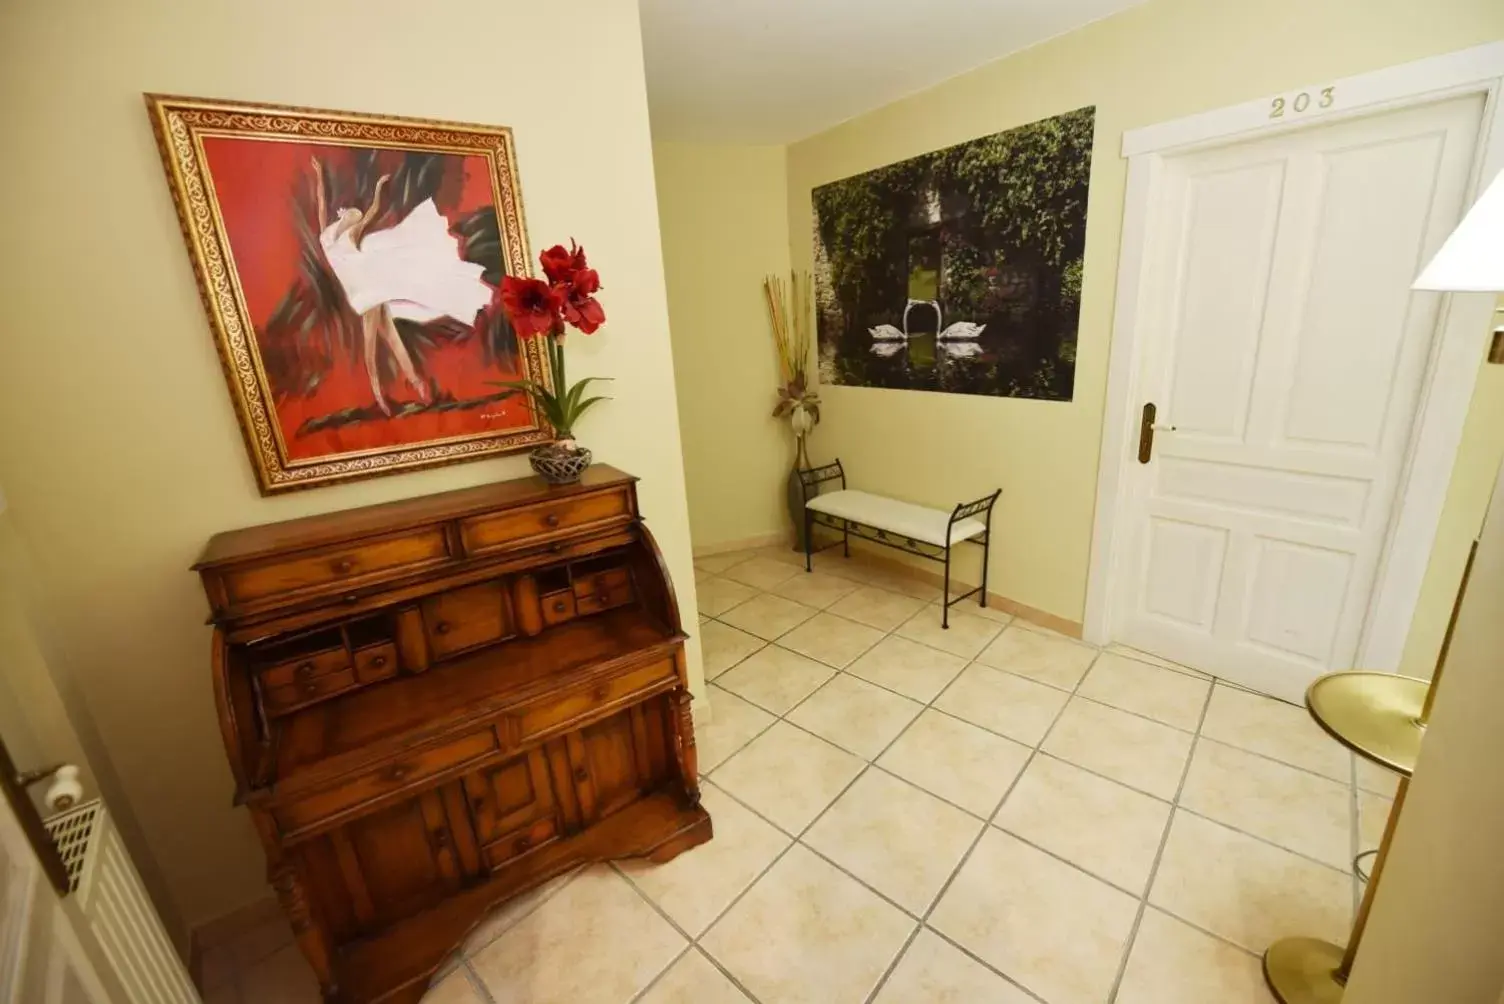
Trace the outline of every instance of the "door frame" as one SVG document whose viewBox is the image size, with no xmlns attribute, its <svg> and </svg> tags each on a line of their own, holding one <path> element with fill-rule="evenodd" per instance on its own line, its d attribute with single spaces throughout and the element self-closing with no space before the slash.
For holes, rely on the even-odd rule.
<svg viewBox="0 0 1504 1004">
<path fill-rule="evenodd" d="M 1139 416 L 1135 403 L 1141 365 L 1138 302 L 1151 241 L 1150 215 L 1162 193 L 1165 158 L 1349 119 L 1477 93 L 1486 98 L 1477 148 L 1464 202 L 1470 207 L 1487 181 L 1504 168 L 1504 42 L 1496 42 L 1367 73 L 1294 88 L 1238 104 L 1124 132 L 1121 155 L 1129 161 L 1103 424 L 1083 637 L 1100 646 L 1112 641 L 1114 577 L 1124 564 L 1123 498 L 1130 464 L 1136 463 Z M 1368 670 L 1397 670 L 1431 553 L 1496 303 L 1492 294 L 1443 294 L 1437 318 L 1438 336 L 1433 343 L 1374 583 L 1361 628 L 1356 664 Z M 1328 107 L 1320 107 L 1323 94 L 1333 97 Z M 1270 117 L 1280 101 L 1283 115 Z"/>
</svg>

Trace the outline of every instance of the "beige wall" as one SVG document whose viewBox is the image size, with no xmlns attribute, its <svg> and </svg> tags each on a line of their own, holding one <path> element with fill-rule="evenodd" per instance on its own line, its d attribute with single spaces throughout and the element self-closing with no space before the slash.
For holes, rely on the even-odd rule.
<svg viewBox="0 0 1504 1004">
<path fill-rule="evenodd" d="M 696 548 L 712 548 L 788 532 L 784 485 L 794 450 L 786 422 L 770 417 L 780 376 L 760 286 L 768 273 L 787 274 L 789 259 L 785 149 L 781 147 L 656 143 L 654 151 L 691 527 Z"/>
<path fill-rule="evenodd" d="M 230 807 L 231 784 L 215 725 L 208 668 L 207 606 L 188 567 L 213 531 L 522 475 L 526 461 L 511 458 L 265 499 L 256 492 L 140 96 L 149 90 L 512 125 L 533 247 L 576 236 L 603 275 L 609 323 L 600 335 L 570 341 L 571 375 L 613 375 L 612 401 L 590 414 L 578 434 L 601 458 L 642 476 L 642 506 L 667 556 L 689 624 L 695 603 L 637 11 L 634 0 L 587 0 L 571 6 L 450 0 L 417 5 L 386 0 L 260 0 L 256 3 L 57 0 L 3 5 L 0 16 L 0 130 L 10 154 L 0 195 L 0 289 L 6 308 L 0 319 L 0 481 L 11 500 L 11 516 L 35 558 L 35 600 L 48 656 L 78 683 L 148 843 L 132 850 L 155 857 L 187 922 L 201 922 L 264 895 L 263 863 L 246 815 Z"/>
<path fill-rule="evenodd" d="M 1411 0 L 1267 0 L 1253 5 L 1192 0 L 1152 0 L 1147 4 L 971 72 L 789 147 L 789 226 L 794 266 L 810 264 L 811 188 L 871 168 L 1082 106 L 1096 105 L 1097 116 L 1075 394 L 1070 404 L 842 387 L 824 387 L 825 421 L 816 440 L 820 456 L 839 455 L 857 486 L 942 507 L 1001 485 L 991 572 L 998 593 L 1078 622 L 1083 615 L 1126 171 L 1119 153 L 1123 131 L 1287 89 L 1475 45 L 1504 37 L 1504 5 L 1495 0 L 1416 3 Z M 1499 454 L 1504 426 L 1473 423 L 1458 485 L 1449 499 L 1441 541 L 1446 551 L 1433 566 L 1422 602 L 1423 632 L 1406 662 L 1424 667 L 1440 637 L 1434 626 L 1450 607 L 1466 541 L 1475 528 L 1481 490 L 1475 473 Z M 1479 390 L 1489 415 L 1498 410 L 1504 387 L 1490 379 Z"/>
<path fill-rule="evenodd" d="M 1415 775 L 1400 816 L 1389 857 L 1378 885 L 1370 920 L 1344 1000 L 1345 1004 L 1493 1004 L 1504 980 L 1504 860 L 1497 851 L 1504 836 L 1504 731 L 1499 725 L 1504 702 L 1504 672 L 1500 672 L 1504 634 L 1504 483 L 1502 479 L 1482 540 Z"/>
</svg>

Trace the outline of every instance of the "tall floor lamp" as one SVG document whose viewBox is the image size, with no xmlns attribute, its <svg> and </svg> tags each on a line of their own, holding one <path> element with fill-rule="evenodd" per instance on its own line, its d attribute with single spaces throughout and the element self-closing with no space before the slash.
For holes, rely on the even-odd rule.
<svg viewBox="0 0 1504 1004">
<path fill-rule="evenodd" d="M 1306 692 L 1306 709 L 1328 734 L 1360 756 L 1402 776 L 1346 949 L 1318 939 L 1292 936 L 1273 943 L 1264 955 L 1264 973 L 1269 987 L 1281 1004 L 1336 1004 L 1341 1001 L 1363 934 L 1441 679 L 1476 550 L 1476 542 L 1468 561 L 1431 682 L 1385 673 L 1357 671 L 1332 673 L 1316 680 Z M 1455 292 L 1504 292 L 1504 175 L 1501 171 L 1413 284 L 1416 290 Z"/>
</svg>

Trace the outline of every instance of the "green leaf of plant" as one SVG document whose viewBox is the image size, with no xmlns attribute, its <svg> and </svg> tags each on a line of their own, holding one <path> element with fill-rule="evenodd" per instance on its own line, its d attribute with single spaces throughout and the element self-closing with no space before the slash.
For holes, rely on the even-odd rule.
<svg viewBox="0 0 1504 1004">
<path fill-rule="evenodd" d="M 580 400 L 585 390 L 590 383 L 611 379 L 599 377 L 586 377 L 568 389 L 564 402 L 564 409 L 566 413 L 577 417 L 581 412 Z"/>
</svg>

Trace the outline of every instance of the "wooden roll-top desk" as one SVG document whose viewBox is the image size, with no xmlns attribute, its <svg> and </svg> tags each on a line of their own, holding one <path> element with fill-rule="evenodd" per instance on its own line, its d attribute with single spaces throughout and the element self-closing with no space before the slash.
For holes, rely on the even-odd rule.
<svg viewBox="0 0 1504 1004">
<path fill-rule="evenodd" d="M 711 819 L 700 805 L 682 630 L 670 578 L 637 508 L 635 478 L 598 465 L 576 486 L 550 487 L 532 478 L 216 534 L 196 565 L 212 607 L 214 684 L 220 724 L 240 803 L 248 807 L 267 855 L 269 879 L 328 1000 L 356 1004 L 418 1001 L 436 969 L 493 906 L 583 862 L 632 856 L 662 861 L 711 838 Z"/>
</svg>

